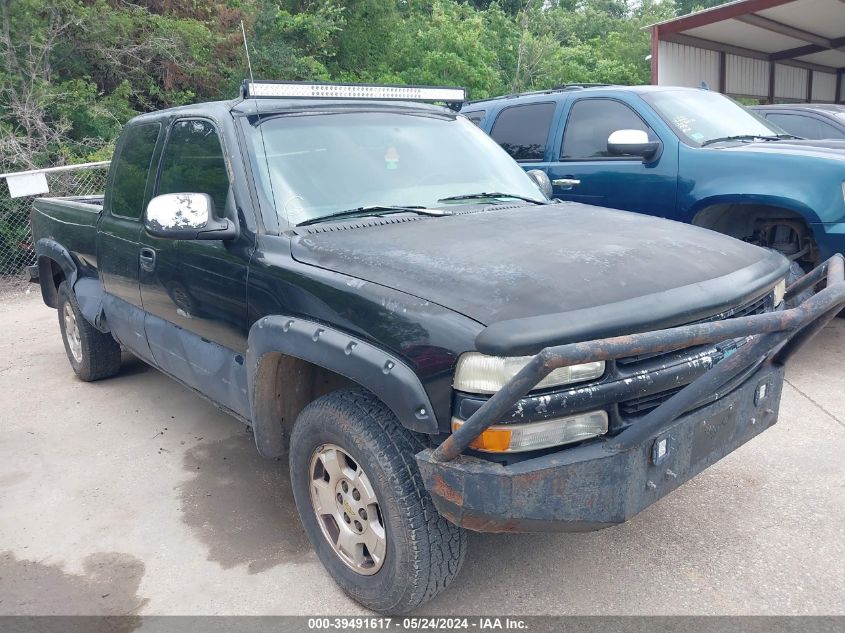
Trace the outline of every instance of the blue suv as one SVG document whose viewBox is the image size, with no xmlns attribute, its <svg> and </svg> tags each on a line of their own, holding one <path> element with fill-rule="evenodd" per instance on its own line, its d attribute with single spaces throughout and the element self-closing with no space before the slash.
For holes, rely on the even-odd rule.
<svg viewBox="0 0 845 633">
<path fill-rule="evenodd" d="M 703 89 L 645 86 L 564 86 L 552 90 L 499 97 L 465 104 L 461 112 L 494 138 L 525 170 L 545 170 L 553 184 L 553 194 L 556 198 L 650 214 L 709 228 L 780 252 L 807 268 L 845 249 L 845 142 L 801 140 L 749 111 L 723 95 Z"/>
</svg>

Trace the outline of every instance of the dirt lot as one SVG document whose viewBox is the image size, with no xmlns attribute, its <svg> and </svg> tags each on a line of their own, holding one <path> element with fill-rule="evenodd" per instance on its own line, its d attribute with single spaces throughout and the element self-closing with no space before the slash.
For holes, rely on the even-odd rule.
<svg viewBox="0 0 845 633">
<path fill-rule="evenodd" d="M 35 294 L 0 305 L 0 614 L 299 614 L 360 613 L 361 609 L 341 593 L 323 571 L 300 526 L 289 489 L 286 462 L 261 460 L 243 426 L 154 370 L 128 358 L 122 376 L 92 385 L 75 380 L 62 349 L 55 315 Z M 471 535 L 468 560 L 453 587 L 423 609 L 425 613 L 504 614 L 845 614 L 845 320 L 836 320 L 790 367 L 779 424 L 625 525 L 595 533 L 542 535 Z"/>
</svg>

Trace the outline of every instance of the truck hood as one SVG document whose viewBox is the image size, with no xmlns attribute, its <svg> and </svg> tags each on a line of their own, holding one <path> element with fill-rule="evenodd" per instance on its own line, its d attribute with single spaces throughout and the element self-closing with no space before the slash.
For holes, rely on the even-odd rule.
<svg viewBox="0 0 845 633">
<path fill-rule="evenodd" d="M 719 148 L 713 148 L 723 151 L 746 153 L 759 153 L 801 156 L 842 161 L 845 161 L 845 141 L 827 140 L 782 140 L 780 141 L 762 141 L 726 146 Z"/>
<path fill-rule="evenodd" d="M 543 206 L 512 205 L 460 211 L 445 217 L 397 217 L 300 227 L 291 244 L 295 260 L 402 291 L 457 311 L 488 327 L 478 338 L 479 351 L 514 354 L 532 353 L 547 345 L 675 325 L 710 316 L 758 297 L 786 274 L 788 263 L 779 255 L 720 234 L 684 224 L 643 215 L 574 203 L 561 203 Z"/>
</svg>

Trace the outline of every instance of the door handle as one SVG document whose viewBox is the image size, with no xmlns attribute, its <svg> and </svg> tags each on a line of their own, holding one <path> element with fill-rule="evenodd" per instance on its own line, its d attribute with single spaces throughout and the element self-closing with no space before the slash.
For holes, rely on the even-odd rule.
<svg viewBox="0 0 845 633">
<path fill-rule="evenodd" d="M 563 178 L 559 179 L 552 180 L 553 185 L 564 187 L 572 187 L 580 185 L 581 183 L 580 179 L 570 178 Z"/>
<path fill-rule="evenodd" d="M 139 259 L 141 268 L 145 271 L 150 272 L 154 271 L 155 267 L 156 253 L 152 248 L 144 247 L 140 249 Z"/>
</svg>

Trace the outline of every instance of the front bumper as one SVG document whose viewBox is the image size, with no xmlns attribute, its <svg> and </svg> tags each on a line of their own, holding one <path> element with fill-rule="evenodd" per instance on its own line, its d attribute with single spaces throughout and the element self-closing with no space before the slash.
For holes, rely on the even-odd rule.
<svg viewBox="0 0 845 633">
<path fill-rule="evenodd" d="M 606 440 L 582 445 L 507 466 L 465 455 L 443 463 L 435 462 L 429 450 L 418 455 L 418 464 L 438 511 L 453 523 L 472 530 L 490 532 L 553 531 L 585 531 L 599 529 L 624 522 L 772 425 L 776 422 L 783 380 L 783 369 L 769 366 L 759 369 L 738 388 L 716 402 L 674 421 L 671 425 L 652 434 L 641 443 L 627 450 L 617 451 L 608 448 Z M 763 398 L 757 395 L 761 385 L 765 385 Z"/>
<path fill-rule="evenodd" d="M 845 257 L 838 254 L 791 285 L 786 298 L 826 285 L 795 309 L 580 343 L 545 348 L 438 447 L 417 453 L 416 459 L 424 482 L 439 512 L 453 523 L 469 529 L 492 532 L 553 530 L 572 531 L 592 530 L 621 523 L 682 484 L 776 422 L 786 360 L 845 307 Z M 506 466 L 461 454 L 475 438 L 504 415 L 547 374 L 559 367 L 600 360 L 607 360 L 710 344 L 746 335 L 750 341 L 619 434 Z M 688 413 L 706 394 L 727 393 L 708 405 Z"/>
</svg>

